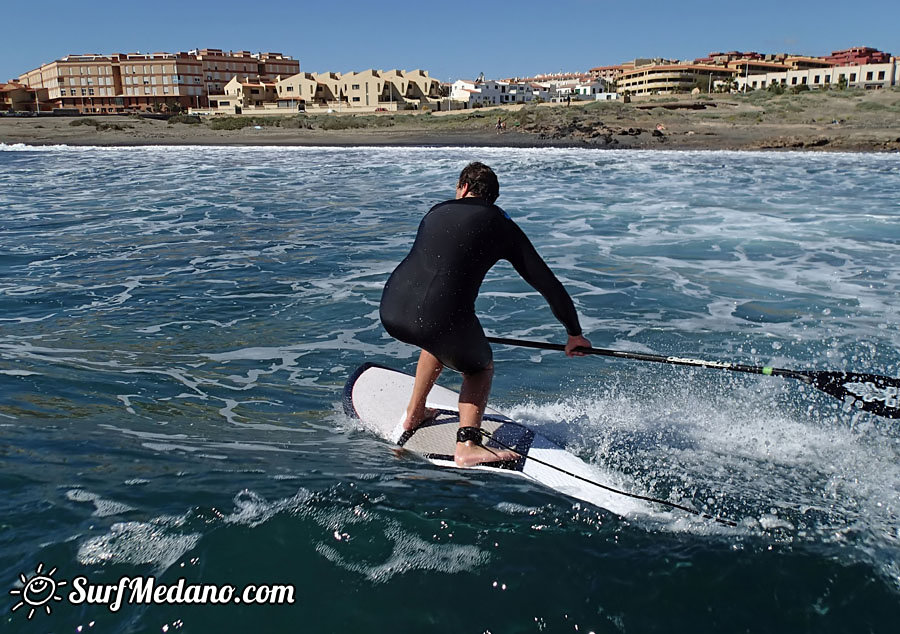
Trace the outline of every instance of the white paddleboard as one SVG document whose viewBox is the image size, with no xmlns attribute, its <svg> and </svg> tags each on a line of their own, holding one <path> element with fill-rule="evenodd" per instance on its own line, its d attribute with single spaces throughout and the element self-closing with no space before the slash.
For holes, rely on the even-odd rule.
<svg viewBox="0 0 900 634">
<path fill-rule="evenodd" d="M 424 457 L 435 465 L 460 469 L 453 460 L 459 419 L 457 392 L 435 385 L 428 397 L 427 407 L 439 410 L 439 415 L 410 433 L 403 432 L 402 423 L 413 386 L 415 377 L 388 367 L 367 363 L 356 370 L 347 381 L 344 393 L 344 408 L 348 415 L 360 419 L 364 425 L 386 440 Z M 628 486 L 617 475 L 585 462 L 575 455 L 558 446 L 527 426 L 516 422 L 488 406 L 481 427 L 494 438 L 485 438 L 484 446 L 494 449 L 503 449 L 497 441 L 523 455 L 517 460 L 504 463 L 479 465 L 469 468 L 523 477 L 566 495 L 598 506 L 623 516 L 651 513 L 650 505 L 646 502 L 607 490 L 593 483 L 628 491 Z"/>
</svg>

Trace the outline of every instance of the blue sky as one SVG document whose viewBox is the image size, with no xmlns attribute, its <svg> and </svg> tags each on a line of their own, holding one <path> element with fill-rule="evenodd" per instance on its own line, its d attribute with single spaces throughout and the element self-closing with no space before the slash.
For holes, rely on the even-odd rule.
<svg viewBox="0 0 900 634">
<path fill-rule="evenodd" d="M 582 70 L 641 57 L 692 59 L 716 50 L 750 50 L 818 55 L 853 46 L 866 44 L 900 56 L 900 3 L 892 1 L 858 5 L 829 0 L 731 2 L 588 0 L 505 1 L 421 0 L 413 2 L 382 0 L 236 2 L 231 0 L 156 0 L 151 3 L 112 2 L 102 5 L 53 0 L 8 3 L 2 11 L 4 26 L 0 40 L 0 82 L 67 54 L 92 53 L 176 51 L 203 48 L 282 52 L 300 60 L 302 71 L 344 71 L 371 68 L 424 68 L 441 80 L 473 78 L 483 71 L 488 78 Z"/>
</svg>

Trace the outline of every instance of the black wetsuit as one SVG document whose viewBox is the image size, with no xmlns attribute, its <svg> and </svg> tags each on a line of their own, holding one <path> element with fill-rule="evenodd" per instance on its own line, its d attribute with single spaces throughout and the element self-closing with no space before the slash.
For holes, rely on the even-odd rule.
<svg viewBox="0 0 900 634">
<path fill-rule="evenodd" d="M 464 373 L 474 373 L 485 369 L 493 359 L 491 349 L 475 313 L 475 300 L 485 275 L 501 259 L 508 260 L 520 275 L 548 301 L 555 316 L 565 327 L 569 335 L 580 335 L 581 331 L 574 305 L 567 292 L 537 252 L 525 234 L 502 209 L 479 198 L 468 197 L 441 203 L 432 208 L 422 220 L 410 253 L 393 272 L 384 288 L 380 309 L 381 320 L 388 333 L 398 339 L 425 349 L 447 366 Z"/>
</svg>

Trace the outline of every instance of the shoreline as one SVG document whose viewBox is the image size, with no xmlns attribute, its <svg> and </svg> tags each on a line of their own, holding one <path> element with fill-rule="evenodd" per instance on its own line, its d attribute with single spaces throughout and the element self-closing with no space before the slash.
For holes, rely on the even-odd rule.
<svg viewBox="0 0 900 634">
<path fill-rule="evenodd" d="M 795 95 L 725 95 L 698 100 L 659 99 L 631 103 L 585 103 L 570 107 L 548 104 L 448 112 L 377 115 L 323 115 L 275 117 L 205 118 L 199 123 L 170 123 L 161 119 L 119 115 L 77 116 L 0 117 L 0 143 L 34 146 L 58 145 L 107 147 L 162 146 L 471 147 L 560 148 L 739 151 L 783 150 L 823 152 L 900 152 L 900 90 L 806 93 Z M 495 129 L 499 117 L 508 127 L 499 135 Z"/>
</svg>

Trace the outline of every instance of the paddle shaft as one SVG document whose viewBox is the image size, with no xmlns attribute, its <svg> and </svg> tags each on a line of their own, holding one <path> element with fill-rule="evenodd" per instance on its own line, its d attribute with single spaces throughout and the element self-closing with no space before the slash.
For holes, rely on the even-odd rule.
<svg viewBox="0 0 900 634">
<path fill-rule="evenodd" d="M 738 372 L 795 378 L 809 384 L 813 383 L 813 379 L 809 375 L 796 371 L 763 366 L 753 366 L 670 356 L 669 357 L 644 353 L 638 353 L 598 348 L 588 348 L 580 347 L 575 349 L 580 353 L 627 359 L 655 362 L 676 365 L 710 368 L 725 369 Z M 564 351 L 566 346 L 559 344 L 519 340 L 505 338 L 487 337 L 489 342 L 498 344 L 541 349 Z"/>
<path fill-rule="evenodd" d="M 729 370 L 739 372 L 797 379 L 854 407 L 888 418 L 900 419 L 900 379 L 879 375 L 849 372 L 803 371 L 783 369 L 766 366 L 754 366 L 671 356 L 665 356 L 597 348 L 578 347 L 577 352 L 596 355 L 677 365 Z M 492 337 L 488 337 L 488 342 L 500 344 L 541 349 L 564 351 L 565 345 Z"/>
</svg>

